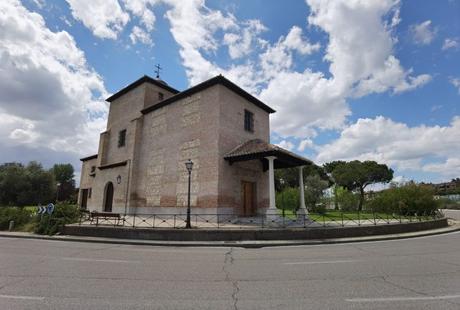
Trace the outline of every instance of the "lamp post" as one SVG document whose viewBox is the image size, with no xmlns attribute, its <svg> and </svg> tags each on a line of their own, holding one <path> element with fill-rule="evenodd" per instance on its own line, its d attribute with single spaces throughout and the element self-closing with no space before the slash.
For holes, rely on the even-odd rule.
<svg viewBox="0 0 460 310">
<path fill-rule="evenodd" d="M 285 211 L 284 196 L 284 188 L 285 180 L 282 178 L 280 178 L 279 181 L 280 181 L 281 189 L 281 195 L 282 211 L 282 216 L 284 219 L 285 215 Z"/>
<path fill-rule="evenodd" d="M 193 166 L 193 162 L 189 159 L 185 164 L 186 168 L 188 172 L 188 193 L 187 208 L 186 227 L 184 228 L 190 229 L 191 227 L 190 210 L 190 206 L 191 178 L 191 174 Z"/>
<path fill-rule="evenodd" d="M 58 202 L 59 194 L 59 189 L 61 185 L 62 184 L 58 182 L 56 185 L 57 186 L 56 197 L 56 204 Z"/>
</svg>

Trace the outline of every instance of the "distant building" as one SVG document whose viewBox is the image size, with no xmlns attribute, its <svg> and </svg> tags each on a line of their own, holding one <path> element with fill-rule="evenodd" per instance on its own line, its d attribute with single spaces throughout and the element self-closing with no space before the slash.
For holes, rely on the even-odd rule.
<svg viewBox="0 0 460 310">
<path fill-rule="evenodd" d="M 436 184 L 429 183 L 428 185 L 432 186 L 435 190 L 436 195 L 456 194 L 460 194 L 460 178 L 455 178 L 457 179 L 453 179 L 449 182 L 445 182 Z"/>
<path fill-rule="evenodd" d="M 101 133 L 98 154 L 81 159 L 82 163 L 79 203 L 82 208 L 107 212 L 149 214 L 179 214 L 185 212 L 188 192 L 188 175 L 184 163 L 190 158 L 193 162 L 191 193 L 191 204 L 195 214 L 213 214 L 224 213 L 245 216 L 276 213 L 273 169 L 309 165 L 311 161 L 270 143 L 269 116 L 274 110 L 224 77 L 217 76 L 181 92 L 171 87 L 161 80 L 144 76 L 107 99 L 110 105 L 106 132 Z M 305 212 L 305 206 L 302 199 L 300 212 Z"/>
</svg>

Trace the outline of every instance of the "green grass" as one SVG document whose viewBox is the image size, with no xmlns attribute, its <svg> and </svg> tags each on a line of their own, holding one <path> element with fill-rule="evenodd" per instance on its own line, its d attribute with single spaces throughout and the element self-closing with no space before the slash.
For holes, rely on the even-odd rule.
<svg viewBox="0 0 460 310">
<path fill-rule="evenodd" d="M 333 210 L 328 210 L 323 214 L 313 213 L 309 213 L 308 217 L 312 220 L 317 221 L 341 221 L 343 216 L 343 221 L 352 220 L 374 220 L 374 216 L 377 219 L 384 219 L 382 220 L 391 219 L 397 219 L 400 217 L 397 215 L 382 213 L 375 213 L 363 211 L 364 212 L 344 212 Z M 285 216 L 288 218 L 295 218 L 296 216 L 293 211 L 289 210 L 285 210 Z M 282 210 L 279 210 L 279 214 L 282 215 Z"/>
</svg>

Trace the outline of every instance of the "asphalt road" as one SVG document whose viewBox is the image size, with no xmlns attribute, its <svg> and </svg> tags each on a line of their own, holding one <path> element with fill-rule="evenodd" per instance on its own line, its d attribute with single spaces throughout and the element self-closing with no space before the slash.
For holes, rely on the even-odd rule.
<svg viewBox="0 0 460 310">
<path fill-rule="evenodd" d="M 218 248 L 157 247 L 0 238 L 0 309 L 216 309 L 456 309 L 460 309 L 460 232 L 442 235 L 402 240 L 333 245 L 264 248 L 260 249 Z"/>
</svg>

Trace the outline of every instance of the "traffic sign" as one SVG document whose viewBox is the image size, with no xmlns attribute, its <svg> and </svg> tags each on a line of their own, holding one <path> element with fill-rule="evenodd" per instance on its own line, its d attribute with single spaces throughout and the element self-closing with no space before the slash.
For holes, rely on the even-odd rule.
<svg viewBox="0 0 460 310">
<path fill-rule="evenodd" d="M 54 209 L 54 205 L 51 203 L 49 203 L 46 208 L 46 212 L 50 215 L 53 213 Z"/>
<path fill-rule="evenodd" d="M 44 206 L 39 205 L 38 207 L 38 211 L 37 214 L 43 214 L 45 213 L 47 208 Z"/>
</svg>

